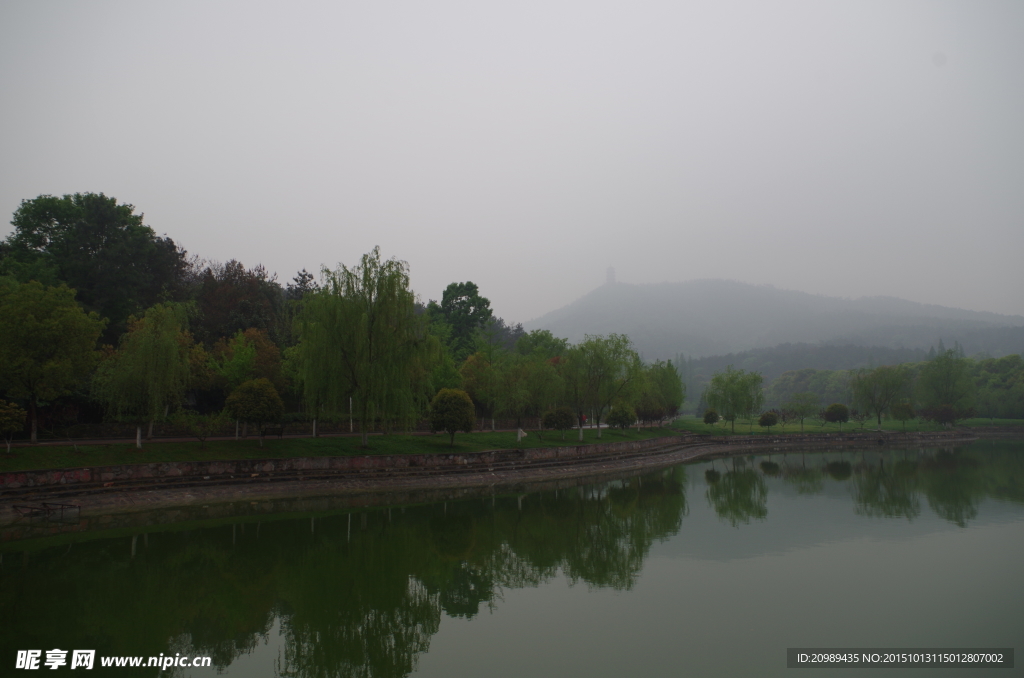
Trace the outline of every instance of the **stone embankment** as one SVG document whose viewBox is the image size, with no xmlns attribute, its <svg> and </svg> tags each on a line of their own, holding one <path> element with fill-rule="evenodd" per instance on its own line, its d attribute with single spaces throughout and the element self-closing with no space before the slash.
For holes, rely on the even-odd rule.
<svg viewBox="0 0 1024 678">
<path fill-rule="evenodd" d="M 169 462 L 0 473 L 0 503 L 67 498 L 85 494 L 130 491 L 158 487 L 162 489 L 312 480 L 356 481 L 362 490 L 378 482 L 383 486 L 396 479 L 423 479 L 453 476 L 578 468 L 582 474 L 597 466 L 635 467 L 658 462 L 661 457 L 671 457 L 672 463 L 703 457 L 732 455 L 756 449 L 843 445 L 898 444 L 951 444 L 975 438 L 973 434 L 956 431 L 932 433 L 861 432 L 857 433 L 719 437 L 692 435 L 581 446 L 498 450 L 477 453 L 315 457 L 191 462 Z"/>
</svg>

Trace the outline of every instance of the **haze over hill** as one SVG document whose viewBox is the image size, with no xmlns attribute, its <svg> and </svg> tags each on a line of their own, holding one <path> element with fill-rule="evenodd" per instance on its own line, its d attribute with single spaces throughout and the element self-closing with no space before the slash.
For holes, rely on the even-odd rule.
<svg viewBox="0 0 1024 678">
<path fill-rule="evenodd" d="M 892 297 L 844 299 L 724 280 L 706 279 L 683 282 L 640 285 L 609 281 L 569 305 L 524 324 L 527 330 L 542 328 L 576 343 L 586 334 L 622 333 L 629 335 L 645 359 L 666 359 L 682 353 L 696 357 L 720 355 L 788 343 L 821 343 L 926 350 L 942 339 L 949 347 L 958 340 L 969 354 L 985 351 L 995 356 L 1024 351 L 1024 317 L 922 304 Z"/>
</svg>

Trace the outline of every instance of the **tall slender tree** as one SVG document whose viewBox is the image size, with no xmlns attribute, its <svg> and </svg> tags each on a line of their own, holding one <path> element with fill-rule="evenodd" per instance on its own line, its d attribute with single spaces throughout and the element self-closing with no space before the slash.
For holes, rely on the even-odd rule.
<svg viewBox="0 0 1024 678">
<path fill-rule="evenodd" d="M 306 296 L 305 305 L 298 318 L 299 338 L 297 357 L 306 400 L 311 412 L 325 411 L 340 414 L 348 412 L 350 398 L 359 417 L 363 446 L 367 447 L 369 430 L 379 421 L 386 426 L 412 422 L 425 407 L 427 397 L 431 395 L 417 376 L 428 361 L 431 350 L 422 316 L 416 314 L 413 294 L 409 287 L 408 264 L 395 258 L 382 261 L 379 248 L 375 248 L 354 267 L 340 265 L 336 271 L 322 269 L 323 284 L 319 290 Z"/>
<path fill-rule="evenodd" d="M 136 422 L 136 446 L 141 449 L 142 423 L 149 422 L 152 433 L 152 422 L 165 416 L 171 408 L 179 404 L 189 381 L 191 340 L 185 331 L 187 320 L 187 309 L 179 304 L 157 304 L 146 311 L 145 316 L 139 319 L 130 319 L 128 332 L 122 337 L 118 350 L 100 365 L 94 378 L 94 391 L 115 418 Z"/>
</svg>

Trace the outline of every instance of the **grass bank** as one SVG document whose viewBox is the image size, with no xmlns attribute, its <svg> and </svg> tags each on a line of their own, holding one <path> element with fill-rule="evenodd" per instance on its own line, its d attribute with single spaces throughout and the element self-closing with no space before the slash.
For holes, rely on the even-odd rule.
<svg viewBox="0 0 1024 678">
<path fill-rule="evenodd" d="M 144 442 L 143 449 L 137 450 L 133 442 L 94 445 L 58 446 L 15 447 L 10 456 L 0 451 L 0 472 L 163 462 L 230 460 L 331 456 L 471 453 L 497 449 L 550 447 L 579 445 L 577 431 L 566 431 L 564 441 L 556 431 L 530 432 L 517 446 L 515 433 L 510 431 L 457 433 L 453 447 L 447 434 L 423 435 L 374 435 L 369 438 L 369 448 L 361 448 L 359 436 L 308 438 L 266 438 L 262 449 L 256 436 L 240 440 L 230 440 L 175 442 Z M 609 443 L 678 435 L 678 431 L 666 428 L 651 428 L 620 430 L 603 429 L 598 440 L 597 429 L 584 429 L 584 444 Z"/>
<path fill-rule="evenodd" d="M 734 435 L 729 423 L 722 421 L 714 425 L 704 424 L 701 418 L 691 415 L 686 415 L 673 422 L 672 427 L 681 432 L 698 434 L 747 436 L 768 434 L 777 435 L 798 434 L 802 432 L 799 421 L 789 423 L 784 427 L 778 425 L 772 426 L 770 430 L 759 426 L 756 418 L 752 421 L 736 419 Z M 940 425 L 920 420 L 907 421 L 905 428 L 902 422 L 883 419 L 881 430 L 893 432 L 936 432 L 949 430 Z M 1024 433 L 1024 419 L 1002 419 L 974 418 L 957 422 L 956 428 L 1021 427 Z M 838 424 L 827 423 L 823 426 L 810 419 L 805 419 L 802 433 L 839 433 L 841 428 Z M 841 431 L 845 433 L 878 430 L 877 420 L 870 418 L 862 424 L 853 421 L 843 424 Z"/>
</svg>

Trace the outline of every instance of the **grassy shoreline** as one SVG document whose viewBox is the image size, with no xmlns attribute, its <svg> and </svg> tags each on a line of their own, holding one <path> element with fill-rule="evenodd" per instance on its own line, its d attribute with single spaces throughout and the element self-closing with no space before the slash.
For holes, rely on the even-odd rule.
<svg viewBox="0 0 1024 678">
<path fill-rule="evenodd" d="M 530 430 L 517 446 L 515 431 L 482 431 L 456 434 L 453 447 L 447 434 L 423 435 L 374 435 L 369 438 L 369 448 L 361 448 L 359 436 L 345 436 L 289 438 L 265 438 L 263 448 L 255 436 L 239 440 L 189 441 L 162 441 L 144 442 L 143 449 L 137 450 L 133 441 L 91 445 L 78 445 L 77 452 L 72 445 L 22 446 L 13 448 L 10 456 L 0 450 L 0 472 L 6 472 L 148 463 L 337 456 L 471 453 L 497 449 L 559 447 L 630 441 L 678 435 L 679 431 L 667 428 L 602 429 L 599 440 L 596 429 L 584 428 L 584 443 L 578 442 L 578 431 L 566 431 L 564 441 L 559 432 Z"/>
</svg>

